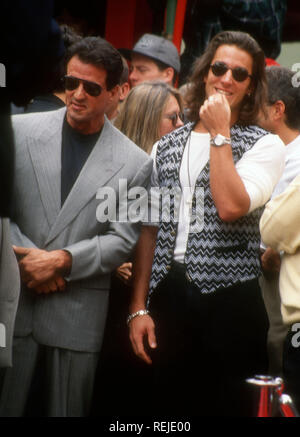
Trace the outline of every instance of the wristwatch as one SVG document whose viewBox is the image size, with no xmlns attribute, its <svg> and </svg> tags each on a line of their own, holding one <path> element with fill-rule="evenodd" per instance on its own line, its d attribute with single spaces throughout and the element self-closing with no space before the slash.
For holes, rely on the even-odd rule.
<svg viewBox="0 0 300 437">
<path fill-rule="evenodd" d="M 211 145 L 219 147 L 224 145 L 226 144 L 230 144 L 231 146 L 231 139 L 224 136 L 220 134 L 217 134 L 216 136 L 210 139 L 210 143 Z"/>
</svg>

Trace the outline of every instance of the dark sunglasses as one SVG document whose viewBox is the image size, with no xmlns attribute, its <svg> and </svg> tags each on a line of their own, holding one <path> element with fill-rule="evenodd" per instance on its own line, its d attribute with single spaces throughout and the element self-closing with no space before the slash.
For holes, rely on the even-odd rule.
<svg viewBox="0 0 300 437">
<path fill-rule="evenodd" d="M 179 118 L 182 122 L 184 121 L 184 117 L 183 113 L 174 113 L 170 115 L 166 115 L 166 118 L 170 120 L 171 120 L 173 127 L 176 127 L 178 119 Z"/>
<path fill-rule="evenodd" d="M 68 75 L 64 76 L 64 82 L 66 90 L 72 91 L 78 88 L 80 83 L 81 82 L 86 93 L 90 95 L 91 96 L 96 97 L 100 95 L 102 91 L 102 87 L 96 83 L 82 79 L 77 78 L 73 76 L 69 76 Z"/>
<path fill-rule="evenodd" d="M 226 63 L 220 61 L 216 61 L 214 64 L 210 65 L 211 68 L 214 75 L 218 77 L 224 75 L 229 69 L 232 71 L 232 75 L 234 79 L 238 82 L 242 82 L 245 81 L 248 77 L 252 77 L 245 68 L 241 67 L 230 68 Z"/>
</svg>

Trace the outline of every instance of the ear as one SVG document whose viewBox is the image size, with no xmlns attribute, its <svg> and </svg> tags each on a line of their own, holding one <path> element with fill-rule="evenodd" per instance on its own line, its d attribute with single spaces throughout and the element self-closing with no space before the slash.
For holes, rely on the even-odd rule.
<svg viewBox="0 0 300 437">
<path fill-rule="evenodd" d="M 163 70 L 163 76 L 166 82 L 171 83 L 172 83 L 175 73 L 174 69 L 171 67 L 167 67 L 167 68 Z"/>
<path fill-rule="evenodd" d="M 120 85 L 117 85 L 114 87 L 110 90 L 109 89 L 109 93 L 110 95 L 109 100 L 113 100 L 116 96 L 116 94 L 120 94 Z"/>
<path fill-rule="evenodd" d="M 120 87 L 120 91 L 119 100 L 122 101 L 125 99 L 130 90 L 130 86 L 128 82 L 123 83 Z"/>
<path fill-rule="evenodd" d="M 274 117 L 277 121 L 278 120 L 284 117 L 285 111 L 285 105 L 283 101 L 281 100 L 279 100 L 275 102 L 273 106 L 274 110 Z"/>
</svg>

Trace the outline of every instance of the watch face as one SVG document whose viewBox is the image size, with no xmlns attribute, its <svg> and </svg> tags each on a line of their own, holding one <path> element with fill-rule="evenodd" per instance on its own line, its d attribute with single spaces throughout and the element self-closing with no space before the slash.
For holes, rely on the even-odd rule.
<svg viewBox="0 0 300 437">
<path fill-rule="evenodd" d="M 222 136 L 218 134 L 215 138 L 214 141 L 217 146 L 220 146 L 223 142 L 223 138 Z"/>
</svg>

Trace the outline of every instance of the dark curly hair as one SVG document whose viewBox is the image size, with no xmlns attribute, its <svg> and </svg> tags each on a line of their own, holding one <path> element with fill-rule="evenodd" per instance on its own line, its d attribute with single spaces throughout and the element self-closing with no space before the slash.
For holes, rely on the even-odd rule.
<svg viewBox="0 0 300 437">
<path fill-rule="evenodd" d="M 242 105 L 237 123 L 246 125 L 255 123 L 260 109 L 266 103 L 266 94 L 265 56 L 263 51 L 255 40 L 247 33 L 236 31 L 225 31 L 217 34 L 210 42 L 204 54 L 199 59 L 195 61 L 186 97 L 186 101 L 188 109 L 188 119 L 195 122 L 199 121 L 199 109 L 206 98 L 204 79 L 207 75 L 216 51 L 221 45 L 233 45 L 245 51 L 250 54 L 253 60 L 252 85 L 252 91 L 250 96 L 246 95 Z"/>
</svg>

